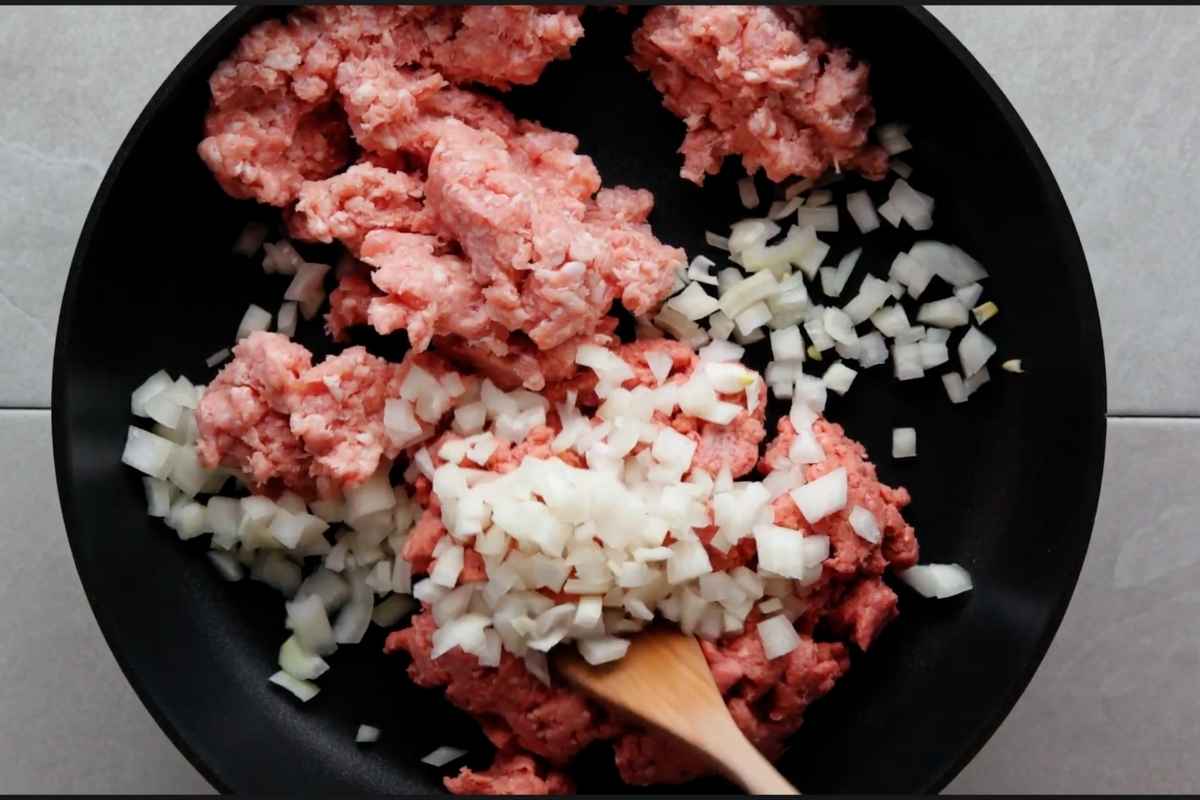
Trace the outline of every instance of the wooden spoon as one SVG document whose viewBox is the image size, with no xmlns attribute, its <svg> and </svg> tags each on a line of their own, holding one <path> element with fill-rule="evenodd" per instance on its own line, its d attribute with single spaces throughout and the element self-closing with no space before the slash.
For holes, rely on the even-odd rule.
<svg viewBox="0 0 1200 800">
<path fill-rule="evenodd" d="M 679 740 L 709 760 L 717 770 L 751 794 L 774 795 L 800 794 L 744 736 L 730 715 L 696 639 L 674 629 L 653 627 L 633 637 L 626 656 L 617 661 L 593 667 L 584 661 L 573 646 L 556 648 L 555 665 L 559 674 L 574 686 L 626 714 Z"/>
</svg>

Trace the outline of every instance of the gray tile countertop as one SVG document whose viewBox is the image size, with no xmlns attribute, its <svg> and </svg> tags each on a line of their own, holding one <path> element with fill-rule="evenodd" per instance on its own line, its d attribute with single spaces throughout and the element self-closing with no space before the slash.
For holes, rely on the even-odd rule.
<svg viewBox="0 0 1200 800">
<path fill-rule="evenodd" d="M 1193 193 L 1200 180 L 1200 108 L 1194 76 L 1200 73 L 1200 8 L 935 7 L 934 11 L 989 70 L 1033 132 L 1065 193 L 1086 248 L 1100 306 L 1108 358 L 1110 423 L 1104 494 L 1083 576 L 1059 634 L 1027 692 L 987 746 L 949 788 L 958 792 L 1183 792 L 1200 788 L 1200 589 L 1199 493 L 1200 419 L 1200 329 L 1193 322 L 1200 286 L 1189 265 L 1200 244 Z M 0 780 L 0 792 L 206 792 L 207 785 L 160 732 L 121 676 L 84 601 L 62 530 L 49 451 L 49 367 L 60 294 L 79 228 L 109 161 L 137 114 L 171 68 L 226 9 L 222 7 L 8 8 L 0 12 L 0 92 L 8 110 L 0 120 L 0 322 L 7 337 L 0 354 L 0 476 L 0 533 L 10 548 L 0 567 Z"/>
</svg>

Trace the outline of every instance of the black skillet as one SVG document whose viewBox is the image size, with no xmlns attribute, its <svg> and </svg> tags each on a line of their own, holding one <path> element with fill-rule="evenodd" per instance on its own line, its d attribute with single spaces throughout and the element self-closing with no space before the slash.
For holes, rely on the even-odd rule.
<svg viewBox="0 0 1200 800">
<path fill-rule="evenodd" d="M 947 30 L 920 8 L 848 6 L 829 10 L 834 35 L 869 60 L 880 119 L 911 122 L 913 185 L 937 198 L 935 235 L 961 245 L 991 269 L 986 292 L 1002 311 L 988 326 L 1004 357 L 1022 357 L 1029 372 L 1018 377 L 1001 371 L 965 405 L 950 406 L 937 379 L 896 384 L 887 366 L 862 373 L 849 396 L 833 399 L 828 413 L 874 454 L 883 481 L 909 486 L 915 499 L 906 516 L 918 529 L 925 561 L 957 561 L 969 567 L 977 586 L 971 594 L 939 603 L 902 592 L 902 615 L 830 694 L 811 708 L 780 769 L 805 792 L 930 792 L 945 786 L 998 726 L 1032 676 L 1065 611 L 1084 557 L 1098 499 L 1104 451 L 1105 374 L 1097 309 L 1081 245 L 1057 184 L 1026 128 L 988 75 Z M 194 153 L 207 100 L 206 76 L 252 23 L 279 10 L 234 10 L 198 43 L 150 100 L 113 161 L 80 236 L 61 308 L 54 367 L 53 430 L 58 486 L 70 542 L 86 593 L 109 644 L 135 690 L 167 734 L 216 788 L 246 792 L 438 792 L 443 771 L 420 764 L 419 757 L 442 743 L 468 748 L 470 765 L 486 764 L 490 753 L 474 722 L 405 678 L 402 660 L 380 656 L 381 633 L 339 654 L 318 698 L 303 708 L 267 682 L 283 630 L 279 596 L 259 583 L 224 584 L 201 555 L 203 543 L 184 544 L 146 514 L 138 476 L 119 464 L 133 387 L 159 367 L 207 382 L 204 357 L 229 344 L 248 301 L 275 308 L 284 284 L 230 253 L 230 244 L 248 218 L 274 219 L 261 208 L 225 197 Z M 681 122 L 663 109 L 648 80 L 624 61 L 637 11 L 628 16 L 589 11 L 586 35 L 569 61 L 552 64 L 536 86 L 513 91 L 508 102 L 518 114 L 576 134 L 607 182 L 645 186 L 656 193 L 655 230 L 665 240 L 699 254 L 704 228 L 719 230 L 740 215 L 732 163 L 701 190 L 677 178 Z M 608 752 L 585 752 L 574 770 L 581 792 L 622 792 Z M 879 275 L 914 236 L 886 228 L 867 237 L 863 263 Z M 901 463 L 890 459 L 890 430 L 898 424 L 917 427 L 919 458 Z M 370 749 L 354 745 L 353 734 L 361 721 L 381 725 L 385 737 Z M 363 341 L 393 358 L 404 346 L 401 338 Z M 716 780 L 671 789 L 688 793 L 729 791 Z M 312 325 L 299 338 L 322 353 L 330 349 Z M 852 245 L 838 238 L 831 259 Z"/>
</svg>

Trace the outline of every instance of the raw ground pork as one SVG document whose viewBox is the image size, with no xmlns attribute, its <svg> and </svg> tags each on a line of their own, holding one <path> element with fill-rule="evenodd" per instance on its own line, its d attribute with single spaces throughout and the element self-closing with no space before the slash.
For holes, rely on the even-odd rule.
<svg viewBox="0 0 1200 800">
<path fill-rule="evenodd" d="M 867 142 L 867 132 L 876 119 L 868 88 L 868 67 L 843 49 L 832 48 L 816 34 L 821 12 L 815 7 L 750 6 L 659 6 L 649 11 L 634 38 L 632 62 L 649 73 L 667 108 L 686 122 L 687 132 L 680 150 L 685 159 L 680 175 L 700 185 L 707 174 L 717 174 L 726 155 L 740 155 L 748 175 L 762 167 L 769 179 L 778 183 L 792 176 L 818 177 L 829 169 L 855 169 L 872 178 L 882 177 L 887 168 L 886 152 Z"/>
<path fill-rule="evenodd" d="M 805 707 L 828 692 L 849 666 L 849 651 L 842 638 L 865 650 L 897 611 L 897 597 L 880 579 L 887 566 L 904 568 L 917 562 L 915 533 L 899 514 L 910 498 L 907 491 L 881 485 L 863 447 L 846 437 L 841 427 L 821 418 L 812 426 L 827 458 L 805 468 L 808 481 L 839 467 L 848 470 L 848 508 L 809 526 L 787 494 L 773 502 L 776 525 L 829 535 L 832 549 L 819 581 L 788 601 L 800 615 L 796 622 L 803 644 L 785 657 L 768 661 L 754 626 L 762 615 L 753 610 L 745 632 L 701 645 L 738 727 L 769 757 L 778 757 L 788 736 L 800 726 Z M 455 648 L 436 660 L 429 658 L 435 624 L 428 608 L 387 639 L 386 651 L 410 654 L 409 676 L 421 687 L 444 687 L 448 700 L 477 717 L 498 752 L 495 765 L 484 773 L 463 769 L 458 777 L 445 779 L 450 791 L 466 793 L 555 792 L 568 784 L 559 772 L 585 747 L 598 740 L 611 741 L 621 778 L 632 785 L 679 783 L 707 774 L 707 766 L 674 742 L 610 717 L 604 709 L 561 683 L 548 687 L 527 670 L 523 661 L 504 651 L 500 668 L 480 667 L 476 658 Z M 768 474 L 790 447 L 796 432 L 785 418 L 762 456 L 764 404 L 744 412 L 727 427 L 703 423 L 678 411 L 666 422 L 698 443 L 692 467 L 715 471 L 727 465 L 735 477 L 755 470 Z M 683 382 L 698 363 L 694 352 L 676 341 L 640 341 L 616 348 L 636 374 L 625 386 L 654 385 L 645 354 L 657 351 L 672 357 L 671 382 Z M 418 477 L 415 497 L 425 510 L 403 553 L 417 572 L 428 571 L 435 562 L 432 552 L 445 531 L 426 479 Z M 559 427 L 552 413 L 546 427 L 533 430 L 521 445 L 499 447 L 484 468 L 499 472 L 514 469 L 525 456 L 551 457 L 549 446 Z M 858 504 L 875 513 L 884 536 L 877 546 L 857 537 L 848 521 L 848 509 Z M 594 403 L 595 374 L 583 370 L 571 380 L 548 388 L 546 396 L 553 400 L 569 389 L 577 393 L 582 407 Z M 755 562 L 754 539 L 745 539 L 726 555 L 709 546 L 708 555 L 717 570 Z M 461 581 L 486 580 L 482 564 L 469 560 Z M 434 453 L 456 434 L 447 433 L 428 449 Z M 722 396 L 729 402 L 744 402 L 736 396 Z"/>
<path fill-rule="evenodd" d="M 656 240 L 647 222 L 654 200 L 649 192 L 621 186 L 604 189 L 592 159 L 577 153 L 578 139 L 514 117 L 497 99 L 457 84 L 482 83 L 498 89 L 534 82 L 548 62 L 565 56 L 582 33 L 578 8 L 515 6 L 450 7 L 313 7 L 255 27 L 211 77 L 212 102 L 199 152 L 227 193 L 282 207 L 292 237 L 306 241 L 343 243 L 367 270 L 342 269 L 326 324 L 332 337 L 341 340 L 349 326 L 367 324 L 385 335 L 403 329 L 418 352 L 444 340 L 537 391 L 556 378 L 554 365 L 573 358 L 575 346 L 606 335 L 607 315 L 616 300 L 638 316 L 650 312 L 668 295 L 685 253 Z"/>
</svg>

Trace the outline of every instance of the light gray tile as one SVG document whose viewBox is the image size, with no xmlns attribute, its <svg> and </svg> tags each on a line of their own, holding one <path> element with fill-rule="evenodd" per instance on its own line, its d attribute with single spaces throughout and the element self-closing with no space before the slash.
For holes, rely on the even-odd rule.
<svg viewBox="0 0 1200 800">
<path fill-rule="evenodd" d="M 0 17 L 0 94 L 7 110 L 0 119 L 0 253 L 0 327 L 5 333 L 5 346 L 0 349 L 0 406 L 46 407 L 49 403 L 52 340 L 61 293 L 79 230 L 107 165 L 142 107 L 185 53 L 227 9 L 223 7 L 37 7 L 6 9 Z"/>
<path fill-rule="evenodd" d="M 104 642 L 84 596 L 67 545 L 54 482 L 49 412 L 0 411 L 0 524 L 0 540 L 6 544 L 0 563 L 0 685 L 0 793 L 200 793 L 212 790 L 166 738 L 133 693 Z"/>
<path fill-rule="evenodd" d="M 1194 255 L 1200 248 L 1200 226 L 1195 225 L 1196 189 L 1200 184 L 1200 108 L 1195 77 L 1200 71 L 1200 7 L 984 7 L 957 6 L 932 9 L 989 71 L 1021 115 L 1046 156 L 1070 206 L 1086 250 L 1097 293 L 1107 353 L 1110 410 L 1115 413 L 1200 414 L 1200 329 L 1193 321 L 1200 303 L 1200 282 L 1195 279 Z"/>
<path fill-rule="evenodd" d="M 1200 421 L 1111 420 L 1100 511 L 1081 580 L 1060 630 L 1031 685 L 991 741 L 947 790 L 964 793 L 1193 793 L 1200 785 L 1200 772 L 1194 756 L 1200 751 L 1200 614 L 1200 494 L 1196 490 L 1200 464 Z"/>
</svg>

